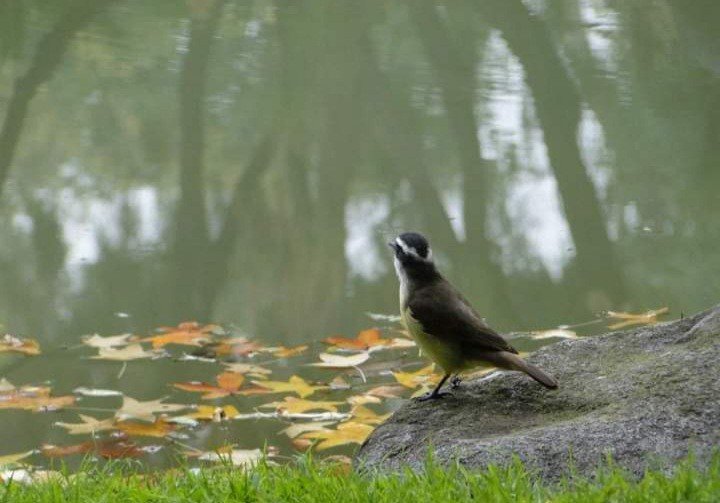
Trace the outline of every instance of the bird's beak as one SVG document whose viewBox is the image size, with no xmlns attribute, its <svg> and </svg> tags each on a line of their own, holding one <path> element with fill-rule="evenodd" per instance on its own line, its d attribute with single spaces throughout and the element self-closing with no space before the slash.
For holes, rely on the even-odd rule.
<svg viewBox="0 0 720 503">
<path fill-rule="evenodd" d="M 387 243 L 389 247 L 390 247 L 395 251 L 397 252 L 399 247 L 397 243 L 393 241 Z"/>
</svg>

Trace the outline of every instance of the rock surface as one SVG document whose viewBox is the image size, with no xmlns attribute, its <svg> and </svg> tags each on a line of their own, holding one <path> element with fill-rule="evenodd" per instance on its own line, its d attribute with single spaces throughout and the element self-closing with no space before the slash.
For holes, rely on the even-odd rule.
<svg viewBox="0 0 720 503">
<path fill-rule="evenodd" d="M 470 467 L 510 463 L 514 454 L 546 480 L 555 480 L 568 473 L 571 464 L 579 474 L 591 475 L 610 453 L 615 463 L 640 476 L 646 468 L 669 469 L 692 450 L 699 462 L 707 461 L 714 448 L 720 448 L 720 311 L 719 307 L 678 321 L 577 340 L 569 340 L 546 346 L 527 359 L 555 375 L 561 384 L 558 390 L 547 390 L 522 374 L 514 372 L 499 373 L 493 377 L 463 383 L 453 396 L 428 402 L 410 401 L 376 429 L 358 452 L 355 463 L 358 468 L 398 468 L 405 465 L 422 467 L 430 445 L 439 461 L 457 460 Z"/>
</svg>

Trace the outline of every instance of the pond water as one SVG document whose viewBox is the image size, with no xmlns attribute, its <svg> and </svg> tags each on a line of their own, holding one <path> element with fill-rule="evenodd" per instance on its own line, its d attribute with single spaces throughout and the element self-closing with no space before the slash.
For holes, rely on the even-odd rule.
<svg viewBox="0 0 720 503">
<path fill-rule="evenodd" d="M 268 352 L 240 361 L 271 362 L 273 379 L 284 380 L 294 374 L 326 382 L 336 374 L 303 366 L 325 348 L 321 339 L 379 326 L 385 337 L 395 337 L 393 323 L 367 314 L 393 315 L 397 310 L 397 285 L 386 241 L 404 230 L 420 230 L 430 238 L 440 267 L 499 331 L 530 331 L 593 321 L 605 310 L 640 312 L 667 305 L 670 319 L 708 307 L 718 300 L 720 231 L 720 3 L 640 0 L 628 4 L 598 0 L 445 2 L 289 2 L 64 0 L 51 2 L 2 2 L 0 6 L 0 317 L 3 331 L 40 342 L 39 357 L 0 353 L 0 375 L 16 385 L 50 385 L 57 396 L 80 386 L 115 389 L 135 398 L 200 404 L 199 396 L 173 389 L 172 382 L 211 381 L 224 369 L 218 364 L 167 359 L 112 362 L 86 359 L 95 352 L 81 345 L 82 335 L 153 334 L 157 328 L 192 320 L 223 325 L 231 337 L 243 334 L 268 346 L 311 345 L 305 355 L 280 359 Z M 110 418 L 120 398 L 84 399 L 75 407 L 52 414 L 0 409 L 0 455 L 37 448 L 41 443 L 66 444 L 79 441 L 53 423 L 78 421 L 78 413 Z M 277 434 L 285 422 L 266 420 L 201 426 L 181 441 L 203 450 L 231 442 L 248 449 L 271 444 L 290 454 L 289 440 Z M 235 397 L 216 400 L 250 413 L 261 401 Z M 409 360 L 420 362 L 411 350 L 394 350 L 384 371 Z M 605 330 L 604 323 L 578 328 L 581 335 Z M 520 338 L 517 347 L 532 351 L 540 342 Z M 393 399 L 374 408 L 383 413 L 400 403 Z M 193 347 L 171 347 L 174 357 Z M 171 456 L 154 455 L 159 466 Z"/>
</svg>

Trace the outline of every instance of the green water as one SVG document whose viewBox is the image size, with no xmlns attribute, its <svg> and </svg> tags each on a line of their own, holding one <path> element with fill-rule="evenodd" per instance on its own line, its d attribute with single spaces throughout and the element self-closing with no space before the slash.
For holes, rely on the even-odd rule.
<svg viewBox="0 0 720 503">
<path fill-rule="evenodd" d="M 121 388 L 136 398 L 151 399 L 173 393 L 167 383 L 192 379 L 210 380 L 219 369 L 164 361 L 132 362 L 118 380 L 120 365 L 81 359 L 72 349 L 84 334 L 151 333 L 155 327 L 193 320 L 230 325 L 269 344 L 297 345 L 335 334 L 351 335 L 376 323 L 366 313 L 394 314 L 398 290 L 386 241 L 404 230 L 420 230 L 429 237 L 441 268 L 500 331 L 532 330 L 588 321 L 606 309 L 639 311 L 668 305 L 674 318 L 718 302 L 720 230 L 720 9 L 716 2 L 671 0 L 521 2 L 517 0 L 430 2 L 288 2 L 64 0 L 0 2 L 0 322 L 7 333 L 38 339 L 45 355 L 33 358 L 0 354 L 0 375 L 19 385 L 49 380 L 59 394 L 80 386 Z M 0 410 L 0 455 L 69 440 L 52 422 L 77 419 L 74 411 L 46 415 Z M 265 437 L 275 441 L 278 424 L 252 421 L 231 431 L 204 431 L 199 444 L 231 438 L 245 447 L 262 446 Z M 278 375 L 302 372 L 288 359 Z"/>
</svg>

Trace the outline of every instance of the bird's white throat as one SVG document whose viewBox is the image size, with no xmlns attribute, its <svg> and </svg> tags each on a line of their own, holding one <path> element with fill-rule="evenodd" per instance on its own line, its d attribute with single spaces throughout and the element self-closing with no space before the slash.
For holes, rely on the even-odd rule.
<svg viewBox="0 0 720 503">
<path fill-rule="evenodd" d="M 394 267 L 400 284 L 399 289 L 399 296 L 401 309 L 404 309 L 407 299 L 408 299 L 409 281 L 407 274 L 398 258 L 396 256 L 394 259 Z"/>
</svg>

